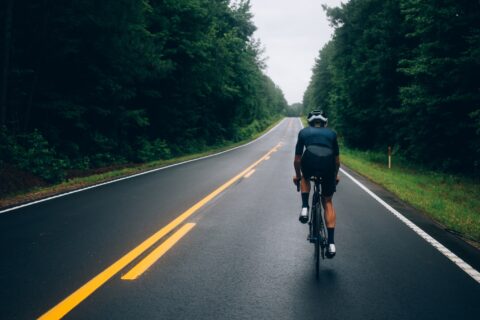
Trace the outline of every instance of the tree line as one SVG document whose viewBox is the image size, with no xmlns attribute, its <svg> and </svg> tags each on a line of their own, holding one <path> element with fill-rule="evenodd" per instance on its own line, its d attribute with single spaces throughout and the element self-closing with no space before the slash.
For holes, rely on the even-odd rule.
<svg viewBox="0 0 480 320">
<path fill-rule="evenodd" d="M 264 67 L 261 44 L 252 37 L 256 28 L 252 21 L 249 1 L 211 0 L 77 0 L 68 1 L 36 0 L 22 1 L 6 0 L 0 5 L 1 27 L 1 64 L 0 163 L 29 171 L 49 181 L 63 180 L 66 169 L 87 169 L 116 164 L 164 159 L 247 138 L 266 127 L 285 110 L 287 104 L 282 92 L 262 71 Z"/>
<path fill-rule="evenodd" d="M 320 51 L 314 67 L 312 77 L 303 99 L 305 111 L 320 107 L 328 113 L 332 123 L 347 146 L 369 150 L 385 150 L 389 146 L 415 163 L 435 169 L 455 172 L 472 173 L 480 164 L 480 2 L 467 0 L 351 0 L 337 8 L 324 8 L 335 30 L 333 38 Z"/>
</svg>

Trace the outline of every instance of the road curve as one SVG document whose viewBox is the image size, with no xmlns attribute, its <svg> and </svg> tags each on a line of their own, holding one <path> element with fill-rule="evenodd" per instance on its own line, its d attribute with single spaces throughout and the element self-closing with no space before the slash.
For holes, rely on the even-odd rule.
<svg viewBox="0 0 480 320">
<path fill-rule="evenodd" d="M 319 282 L 314 279 L 313 248 L 306 240 L 306 227 L 298 222 L 299 196 L 291 182 L 294 145 L 301 122 L 290 117 L 263 138 L 247 146 L 212 157 L 110 184 L 16 210 L 0 215 L 0 244 L 3 255 L 0 267 L 0 319 L 33 319 L 44 315 L 63 300 L 116 263 L 151 236 L 178 221 L 164 236 L 156 240 L 65 313 L 65 319 L 314 319 L 325 317 L 331 319 L 480 319 L 480 285 L 347 177 L 343 176 L 334 198 L 337 214 L 336 240 L 338 255 L 335 259 L 322 261 Z M 146 262 L 146 271 L 133 278 L 130 270 L 156 254 L 161 257 Z M 180 221 L 174 219 L 187 212 Z"/>
</svg>

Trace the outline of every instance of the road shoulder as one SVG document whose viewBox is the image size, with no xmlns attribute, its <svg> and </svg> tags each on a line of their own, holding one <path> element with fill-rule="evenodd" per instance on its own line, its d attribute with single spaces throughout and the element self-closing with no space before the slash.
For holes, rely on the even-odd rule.
<svg viewBox="0 0 480 320">
<path fill-rule="evenodd" d="M 447 231 L 446 228 L 417 209 L 400 199 L 389 191 L 360 174 L 347 167 L 342 164 L 342 168 L 360 182 L 377 195 L 392 207 L 403 215 L 424 231 L 475 269 L 480 271 L 480 250 L 476 247 L 462 238 Z"/>
</svg>

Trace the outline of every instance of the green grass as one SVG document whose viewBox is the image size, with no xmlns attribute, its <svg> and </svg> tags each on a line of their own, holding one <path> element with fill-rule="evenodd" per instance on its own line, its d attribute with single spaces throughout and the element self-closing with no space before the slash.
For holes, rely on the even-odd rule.
<svg viewBox="0 0 480 320">
<path fill-rule="evenodd" d="M 480 185 L 463 177 L 439 173 L 422 169 L 414 169 L 403 160 L 396 164 L 396 157 L 392 156 L 392 169 L 388 169 L 387 155 L 376 153 L 353 150 L 341 147 L 341 160 L 343 164 L 381 185 L 404 201 L 409 203 L 449 229 L 459 233 L 468 239 L 480 242 Z M 379 162 L 380 158 L 384 161 Z"/>
<path fill-rule="evenodd" d="M 0 198 L 0 208 L 6 207 L 39 199 L 93 185 L 131 175 L 177 163 L 202 157 L 230 149 L 242 145 L 259 137 L 280 122 L 284 118 L 279 118 L 264 130 L 253 135 L 249 138 L 235 143 L 227 142 L 223 145 L 201 152 L 187 155 L 166 160 L 160 160 L 106 172 L 83 177 L 74 178 L 64 182 L 46 187 L 41 187 Z"/>
<path fill-rule="evenodd" d="M 399 156 L 392 156 L 392 169 L 388 169 L 388 159 L 386 153 L 353 150 L 341 145 L 340 150 L 342 164 L 366 177 L 390 191 L 404 201 L 415 207 L 448 229 L 458 233 L 467 239 L 475 241 L 477 246 L 480 242 L 480 184 L 462 176 L 449 175 L 419 168 Z M 306 121 L 302 117 L 302 121 L 306 126 Z"/>
</svg>

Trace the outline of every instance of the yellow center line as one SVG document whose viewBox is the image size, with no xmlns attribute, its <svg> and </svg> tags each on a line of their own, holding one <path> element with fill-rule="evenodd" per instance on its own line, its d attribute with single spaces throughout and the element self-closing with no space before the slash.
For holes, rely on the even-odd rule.
<svg viewBox="0 0 480 320">
<path fill-rule="evenodd" d="M 120 279 L 127 280 L 135 280 L 161 257 L 170 249 L 185 235 L 195 226 L 195 223 L 188 223 L 183 226 L 176 232 L 147 256 L 142 260 Z"/>
<path fill-rule="evenodd" d="M 255 171 L 255 169 L 252 169 L 251 171 L 246 174 L 245 174 L 244 178 L 249 178 Z"/>
<path fill-rule="evenodd" d="M 276 146 L 255 162 L 244 170 L 218 188 L 184 212 L 164 227 L 151 236 L 99 274 L 90 280 L 47 312 L 38 318 L 40 320 L 47 320 L 60 319 L 64 316 L 94 292 L 105 283 L 149 248 L 179 225 L 199 209 L 222 192 L 233 184 L 256 166 L 278 148 L 280 144 Z"/>
</svg>

